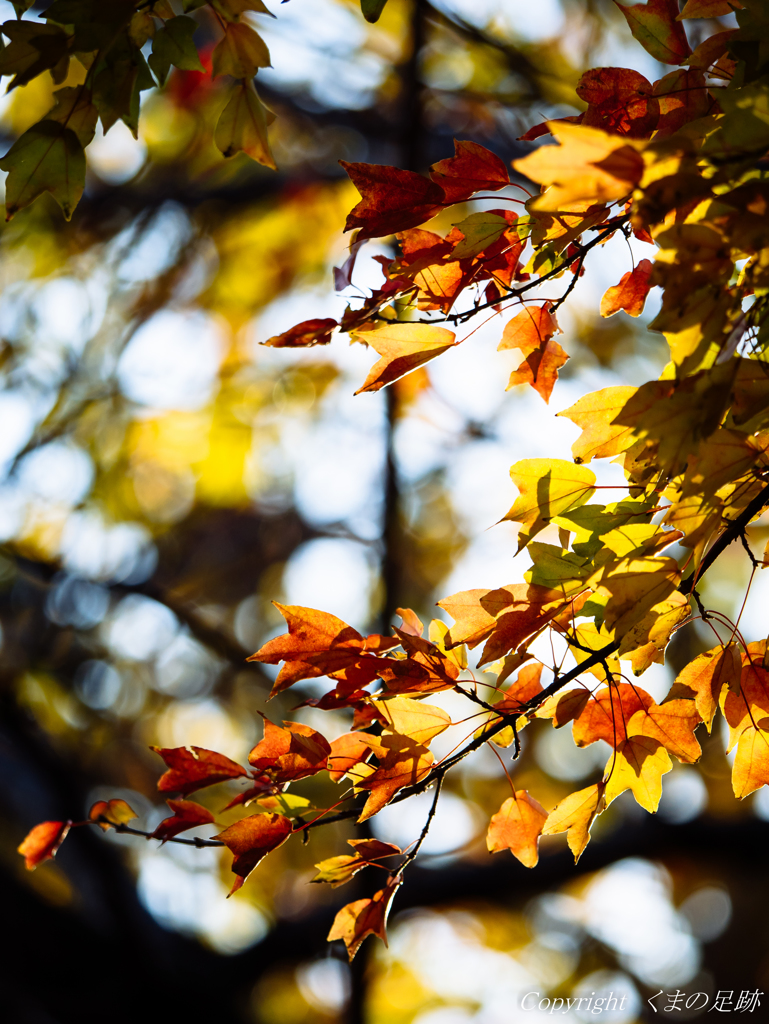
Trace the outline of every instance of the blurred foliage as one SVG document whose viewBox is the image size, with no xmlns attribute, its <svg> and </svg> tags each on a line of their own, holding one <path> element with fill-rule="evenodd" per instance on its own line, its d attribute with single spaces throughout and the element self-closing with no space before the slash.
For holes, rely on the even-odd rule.
<svg viewBox="0 0 769 1024">
<path fill-rule="evenodd" d="M 242 758 L 253 743 L 271 681 L 245 657 L 283 626 L 270 601 L 282 597 L 292 568 L 322 543 L 366 566 L 357 625 L 366 627 L 396 601 L 425 612 L 468 543 L 472 527 L 457 508 L 445 468 L 462 448 L 495 435 L 494 408 L 483 423 L 441 410 L 426 371 L 398 385 L 391 413 L 396 436 L 429 421 L 446 435 L 446 464 L 413 477 L 401 473 L 391 555 L 400 565 L 398 594 L 383 591 L 383 481 L 389 425 L 384 401 L 355 417 L 348 407 L 355 353 L 283 358 L 257 344 L 298 318 L 294 311 L 322 289 L 345 254 L 341 226 L 355 194 L 337 159 L 397 163 L 407 145 L 413 110 L 405 109 L 414 2 L 390 0 L 375 25 L 362 21 L 356 0 L 291 1 L 264 27 L 275 70 L 260 73 L 260 93 L 277 117 L 269 132 L 277 173 L 241 155 L 225 160 L 212 138 L 229 86 L 209 71 L 172 70 L 164 87 L 144 91 L 137 140 L 120 121 L 89 146 L 84 196 L 69 223 L 45 194 L 0 230 L 0 413 L 6 426 L 0 491 L 0 627 L 2 890 L 24 940 L 46 930 L 64 967 L 41 980 L 30 956 L 11 953 L 2 968 L 7 1011 L 14 1022 L 97 1020 L 106 1004 L 114 1021 L 132 1020 L 135 1009 L 116 1004 L 111 971 L 117 958 L 143 1004 L 156 1010 L 274 1024 L 342 1020 L 350 990 L 359 1013 L 365 987 L 368 1024 L 407 1024 L 434 1008 L 453 1007 L 467 1020 L 484 1004 L 478 980 L 503 1003 L 513 991 L 495 980 L 506 973 L 551 995 L 571 991 L 597 971 L 620 971 L 644 993 L 658 984 L 655 974 L 573 908 L 601 875 L 575 876 L 561 852 L 551 853 L 553 868 L 532 881 L 511 861 L 488 870 L 479 827 L 506 794 L 507 781 L 490 754 L 457 775 L 451 793 L 466 809 L 457 829 L 459 854 L 420 871 L 402 906 L 414 908 L 396 919 L 392 947 L 368 966 L 365 985 L 323 948 L 335 894 L 308 884 L 314 862 L 337 852 L 349 826 L 314 831 L 308 848 L 295 843 L 276 851 L 237 897 L 225 902 L 227 864 L 212 851 L 155 850 L 118 836 L 73 836 L 57 862 L 31 874 L 19 867 L 14 849 L 29 826 L 43 817 L 84 813 L 93 799 L 124 794 L 152 828 L 166 812 L 154 789 L 160 762 L 147 746 L 197 743 Z M 621 20 L 611 5 L 569 0 L 556 38 L 528 39 L 502 5 L 471 22 L 450 4 L 417 3 L 425 25 L 418 69 L 421 163 L 448 156 L 454 134 L 488 144 L 508 160 L 526 149 L 514 140 L 532 121 L 582 110 L 573 86 L 599 46 L 615 38 Z M 303 496 L 302 445 L 314 435 L 361 439 L 358 492 L 318 511 Z M 675 915 L 695 885 L 737 885 L 718 849 L 701 879 L 695 851 L 664 846 L 674 825 L 661 826 L 656 840 L 668 867 L 638 874 L 684 936 L 685 918 Z M 647 357 L 633 327 L 575 324 L 572 367 L 587 371 Z M 48 70 L 4 99 L 0 127 L 9 146 L 51 109 L 54 88 L 79 85 L 83 70 L 73 61 L 56 85 Z M 520 781 L 558 798 L 594 768 L 587 751 L 578 769 L 526 734 Z M 713 738 L 701 771 L 711 815 L 750 816 L 731 796 L 723 747 Z M 612 820 L 636 821 L 622 799 L 602 821 L 593 872 L 634 849 L 632 836 L 614 851 Z M 301 790 L 318 807 L 334 802 L 334 787 L 312 779 Z M 441 972 L 420 959 L 420 950 L 444 936 Z M 321 475 L 311 478 L 326 499 L 351 484 Z M 269 708 L 274 721 L 291 713 L 296 694 L 279 696 Z M 754 909 L 733 890 L 734 915 L 749 929 Z M 222 786 L 202 800 L 227 825 Z M 450 983 L 469 956 L 477 983 Z M 694 628 L 676 641 L 704 648 Z M 763 931 L 749 969 L 769 948 Z M 333 723 L 339 734 L 349 727 L 342 712 Z M 311 707 L 296 716 L 316 726 Z"/>
</svg>

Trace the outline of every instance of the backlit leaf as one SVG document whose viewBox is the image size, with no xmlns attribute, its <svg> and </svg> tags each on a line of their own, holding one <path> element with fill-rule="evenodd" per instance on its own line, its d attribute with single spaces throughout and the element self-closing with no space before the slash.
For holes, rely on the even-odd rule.
<svg viewBox="0 0 769 1024">
<path fill-rule="evenodd" d="M 614 201 L 627 195 L 641 178 L 644 170 L 643 158 L 636 148 L 616 135 L 594 128 L 552 121 L 547 123 L 560 145 L 541 147 L 522 159 L 516 160 L 513 165 L 517 172 L 548 188 L 531 205 L 533 209 L 544 211 L 560 211 L 577 202 L 601 203 Z"/>
<path fill-rule="evenodd" d="M 377 702 L 377 709 L 387 721 L 387 728 L 393 732 L 411 738 L 415 743 L 426 745 L 452 725 L 450 716 L 441 708 L 423 702 L 401 697 L 395 697 Z"/>
<path fill-rule="evenodd" d="M 352 855 L 345 855 L 329 858 L 315 865 L 318 875 L 311 881 L 315 883 L 329 882 L 333 888 L 345 883 L 365 867 L 378 863 L 383 866 L 392 865 L 392 858 L 402 853 L 399 847 L 376 839 L 347 840 L 356 852 Z"/>
<path fill-rule="evenodd" d="M 558 376 L 558 371 L 570 358 L 552 336 L 561 332 L 555 317 L 547 305 L 539 306 L 527 306 L 506 325 L 498 350 L 517 348 L 524 354 L 524 361 L 511 375 L 507 389 L 519 384 L 529 383 L 547 403 Z"/>
<path fill-rule="evenodd" d="M 249 763 L 257 770 L 271 775 L 280 783 L 293 781 L 313 775 L 325 768 L 331 747 L 327 740 L 319 732 L 299 722 L 285 722 L 285 729 L 276 726 L 262 714 L 264 725 L 264 737 L 249 753 Z"/>
<path fill-rule="evenodd" d="M 371 369 L 363 385 L 355 394 L 376 391 L 446 351 L 455 344 L 455 334 L 447 329 L 429 324 L 389 323 L 366 324 L 352 332 L 356 340 L 363 341 L 373 348 L 382 357 Z"/>
<path fill-rule="evenodd" d="M 604 784 L 595 784 L 566 797 L 549 813 L 542 830 L 542 835 L 552 835 L 567 831 L 567 843 L 577 862 L 590 839 L 590 829 L 594 820 L 605 808 Z"/>
<path fill-rule="evenodd" d="M 340 161 L 363 198 L 347 217 L 345 231 L 361 228 L 358 239 L 384 236 L 415 227 L 434 216 L 444 203 L 444 192 L 436 183 L 419 174 L 390 166 Z"/>
<path fill-rule="evenodd" d="M 535 867 L 538 861 L 538 839 L 548 815 L 542 806 L 524 790 L 519 790 L 511 797 L 504 801 L 498 812 L 491 817 L 486 840 L 489 852 L 494 853 L 507 849 L 526 867 Z"/>
<path fill-rule="evenodd" d="M 603 389 L 585 396 L 572 406 L 556 414 L 571 420 L 582 429 L 582 434 L 572 446 L 572 452 L 576 463 L 588 463 L 594 458 L 604 458 L 616 455 L 626 450 L 634 441 L 632 427 L 616 424 L 614 420 L 638 389 L 628 386 L 617 386 Z"/>
<path fill-rule="evenodd" d="M 650 289 L 650 278 L 653 268 L 651 261 L 644 259 L 631 271 L 625 273 L 618 284 L 608 289 L 601 300 L 600 311 L 602 317 L 609 317 L 622 310 L 634 317 L 638 317 L 643 311 L 646 298 Z"/>
<path fill-rule="evenodd" d="M 263 344 L 273 347 L 307 347 L 322 344 L 327 344 L 331 341 L 332 333 L 338 326 L 337 321 L 330 318 L 306 320 L 279 335 L 270 338 Z"/>
<path fill-rule="evenodd" d="M 602 689 L 592 696 L 585 704 L 583 709 L 575 719 L 573 729 L 574 740 L 577 746 L 582 747 L 601 739 L 616 749 L 627 737 L 626 726 L 636 712 L 652 706 L 653 700 L 649 694 L 639 687 L 623 683 L 618 683 Z"/>
<path fill-rule="evenodd" d="M 214 132 L 214 141 L 224 156 L 228 158 L 242 152 L 263 165 L 275 170 L 276 165 L 270 149 L 267 128 L 272 116 L 263 105 L 251 81 L 235 85 L 228 102 L 220 116 Z M 319 332 L 318 325 L 329 323 L 325 320 L 306 322 L 279 336 L 271 339 L 266 343 L 274 346 L 325 343 L 330 339 Z M 313 341 L 299 340 L 307 337 L 308 332 L 312 332 Z M 308 328 L 308 323 L 317 326 Z M 298 328 L 304 328 L 301 334 Z M 331 324 L 336 327 L 336 320 Z"/>
<path fill-rule="evenodd" d="M 354 731 L 338 737 L 331 743 L 327 761 L 329 776 L 334 782 L 340 781 L 353 766 L 368 760 L 372 752 L 372 738 L 368 733 Z"/>
<path fill-rule="evenodd" d="M 27 870 L 32 870 L 43 861 L 53 858 L 67 834 L 71 825 L 70 821 L 48 821 L 37 825 L 31 830 L 16 850 L 24 857 Z"/>
<path fill-rule="evenodd" d="M 616 5 L 625 17 L 634 37 L 655 59 L 668 64 L 681 64 L 691 52 L 683 27 L 678 20 L 679 10 L 677 0 L 650 0 L 645 4 L 639 4 L 624 6 L 615 0 Z"/>
<path fill-rule="evenodd" d="M 268 49 L 261 37 L 245 22 L 238 21 L 227 24 L 223 37 L 214 49 L 212 56 L 212 68 L 214 76 L 228 74 L 238 79 L 252 79 L 259 68 L 270 67 L 270 57 Z"/>
<path fill-rule="evenodd" d="M 455 140 L 455 155 L 433 165 L 430 172 L 431 179 L 441 187 L 445 195 L 445 203 L 455 203 L 465 201 L 478 191 L 496 191 L 510 184 L 509 174 L 503 159 L 477 143 Z"/>
<path fill-rule="evenodd" d="M 763 718 L 757 722 L 758 728 L 751 725 L 741 733 L 737 746 L 737 750 L 732 769 L 732 783 L 735 796 L 740 800 L 769 782 L 769 734 L 766 730 L 769 724 L 769 720 Z"/>
<path fill-rule="evenodd" d="M 171 748 L 160 748 L 154 746 L 150 748 L 162 757 L 168 768 L 158 782 L 158 791 L 163 792 L 176 792 L 186 795 L 204 787 L 231 779 L 247 776 L 246 770 L 241 766 L 222 754 L 198 746 Z"/>
<path fill-rule="evenodd" d="M 364 939 L 369 935 L 375 935 L 384 941 L 387 946 L 386 924 L 392 899 L 401 881 L 401 877 L 395 877 L 389 881 L 386 887 L 378 892 L 370 899 L 363 899 L 348 904 L 338 912 L 328 935 L 328 941 L 342 939 L 345 943 L 350 961 L 353 959 Z"/>
<path fill-rule="evenodd" d="M 215 819 L 213 814 L 207 809 L 194 801 L 182 800 L 168 800 L 167 804 L 174 813 L 160 822 L 152 834 L 152 838 L 159 839 L 165 841 L 191 828 L 201 825 L 213 823 Z"/>
<path fill-rule="evenodd" d="M 644 736 L 657 740 L 682 763 L 693 763 L 698 760 L 702 752 L 694 732 L 701 719 L 693 701 L 679 699 L 668 701 L 661 705 L 653 704 L 649 707 L 638 711 L 633 715 L 627 726 L 627 736 Z"/>
<path fill-rule="evenodd" d="M 137 815 L 124 799 L 111 799 L 107 801 L 102 800 L 94 803 L 90 809 L 88 816 L 89 820 L 96 822 L 100 827 L 105 832 L 115 825 L 123 825 L 137 818 Z"/>
<path fill-rule="evenodd" d="M 582 124 L 633 138 L 648 138 L 657 127 L 660 111 L 659 103 L 653 95 L 652 85 L 644 76 L 635 71 L 623 68 L 595 68 L 584 73 L 577 86 L 577 95 L 589 105 L 582 119 Z"/>
<path fill-rule="evenodd" d="M 228 895 L 235 893 L 243 884 L 246 878 L 250 873 L 268 853 L 282 845 L 288 838 L 292 831 L 290 819 L 278 814 L 257 814 L 243 818 L 215 836 L 234 854 L 232 869 L 237 877 Z"/>
<path fill-rule="evenodd" d="M 732 643 L 725 646 L 719 646 L 699 655 L 679 673 L 671 693 L 672 697 L 693 697 L 697 709 L 709 732 L 722 690 L 726 686 L 739 683 L 741 670 L 738 645 Z"/>
<path fill-rule="evenodd" d="M 499 215 L 489 211 L 483 211 L 471 215 L 454 226 L 464 235 L 464 239 L 457 244 L 451 254 L 451 258 L 459 260 L 476 256 L 503 235 L 509 226 L 507 221 Z"/>
<path fill-rule="evenodd" d="M 589 469 L 557 459 L 525 459 L 514 464 L 510 470 L 510 476 L 521 494 L 503 519 L 521 523 L 518 539 L 519 551 L 531 539 L 544 529 L 552 518 L 586 503 L 594 493 L 595 475 Z"/>
<path fill-rule="evenodd" d="M 661 776 L 672 770 L 672 764 L 666 749 L 655 739 L 641 735 L 635 735 L 624 740 L 610 757 L 606 767 L 607 778 L 605 796 L 607 805 L 627 789 L 631 790 L 638 804 L 651 813 L 657 810 L 662 791 Z"/>
</svg>

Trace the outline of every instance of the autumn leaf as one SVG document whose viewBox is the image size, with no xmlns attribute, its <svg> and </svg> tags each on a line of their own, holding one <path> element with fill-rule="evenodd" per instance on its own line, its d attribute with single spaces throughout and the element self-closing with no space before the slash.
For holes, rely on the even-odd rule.
<svg viewBox="0 0 769 1024">
<path fill-rule="evenodd" d="M 347 217 L 345 231 L 361 228 L 357 239 L 380 237 L 415 227 L 431 218 L 441 209 L 445 199 L 443 190 L 436 183 L 417 173 L 390 166 L 340 161 L 341 166 L 345 169 L 363 198 Z"/>
<path fill-rule="evenodd" d="M 678 20 L 679 10 L 677 0 L 651 0 L 647 3 L 624 6 L 615 0 L 616 5 L 624 16 L 634 37 L 652 57 L 666 64 L 681 64 L 691 52 L 683 27 Z"/>
<path fill-rule="evenodd" d="M 394 746 L 388 750 L 385 739 L 379 766 L 361 765 L 350 774 L 356 781 L 356 790 L 368 791 L 369 795 L 357 823 L 367 820 L 388 804 L 401 788 L 418 784 L 428 774 L 434 762 L 434 757 L 427 747 L 411 741 L 408 746 Z"/>
<path fill-rule="evenodd" d="M 228 895 L 234 894 L 243 884 L 248 875 L 268 853 L 282 845 L 292 832 L 292 825 L 289 819 L 279 814 L 271 813 L 261 813 L 242 818 L 214 837 L 219 840 L 234 854 L 232 869 L 237 877 Z"/>
<path fill-rule="evenodd" d="M 498 350 L 519 349 L 524 356 L 524 362 L 512 373 L 506 390 L 516 385 L 529 383 L 547 403 L 557 379 L 559 370 L 570 358 L 553 338 L 554 333 L 561 333 L 554 315 L 547 304 L 540 307 L 527 305 L 523 311 L 506 324 Z"/>
<path fill-rule="evenodd" d="M 694 733 L 695 728 L 702 720 L 692 700 L 677 699 L 668 701 L 661 705 L 654 704 L 635 713 L 627 725 L 627 733 L 629 737 L 644 736 L 657 740 L 682 763 L 694 763 L 700 758 L 702 751 Z"/>
<path fill-rule="evenodd" d="M 347 840 L 356 852 L 352 855 L 343 855 L 329 858 L 314 865 L 319 872 L 311 881 L 315 883 L 328 883 L 334 888 L 349 881 L 352 877 L 365 867 L 385 861 L 403 853 L 398 846 L 375 839 Z"/>
<path fill-rule="evenodd" d="M 89 820 L 97 823 L 102 830 L 106 832 L 116 825 L 124 825 L 137 818 L 137 815 L 124 799 L 111 799 L 107 801 L 101 800 L 96 802 L 91 806 L 88 816 Z"/>
<path fill-rule="evenodd" d="M 567 831 L 567 842 L 577 862 L 590 839 L 590 829 L 594 820 L 603 810 L 605 806 L 604 784 L 600 783 L 571 794 L 558 803 L 548 816 L 542 829 L 542 835 L 552 835 Z"/>
<path fill-rule="evenodd" d="M 505 233 L 509 226 L 507 219 L 492 211 L 482 211 L 471 215 L 455 225 L 464 237 L 456 245 L 451 253 L 451 260 L 458 260 L 470 258 L 478 255 Z"/>
<path fill-rule="evenodd" d="M 534 585 L 516 584 L 493 590 L 476 590 L 461 592 L 441 600 L 438 604 L 456 620 L 446 637 L 448 647 L 466 643 L 471 649 L 482 641 L 488 640 L 478 665 L 494 661 L 553 620 L 570 602 L 562 593 Z"/>
<path fill-rule="evenodd" d="M 237 79 L 252 79 L 259 68 L 271 67 L 269 52 L 262 38 L 244 21 L 226 24 L 224 35 L 212 52 L 212 68 L 214 77 L 227 73 Z"/>
<path fill-rule="evenodd" d="M 704 75 L 694 60 L 697 50 L 686 62 L 692 66 L 688 68 L 680 68 L 668 74 L 654 84 L 654 96 L 659 100 L 660 116 L 657 129 L 656 139 L 672 134 L 691 121 L 706 116 L 714 105 L 713 101 L 707 90 Z"/>
<path fill-rule="evenodd" d="M 607 318 L 622 310 L 634 317 L 638 317 L 643 311 L 645 301 L 651 286 L 650 281 L 653 265 L 649 260 L 643 258 L 633 270 L 625 273 L 618 284 L 609 288 L 602 298 L 600 308 L 601 316 Z"/>
<path fill-rule="evenodd" d="M 329 942 L 341 938 L 345 943 L 350 961 L 353 959 L 364 939 L 369 935 L 375 935 L 384 941 L 387 946 L 386 924 L 392 899 L 402 879 L 398 876 L 389 881 L 386 887 L 378 892 L 370 899 L 364 899 L 353 902 L 342 908 L 337 914 L 327 938 Z"/>
<path fill-rule="evenodd" d="M 479 191 L 496 191 L 510 184 L 509 176 L 504 160 L 477 143 L 455 140 L 455 155 L 431 166 L 430 177 L 444 191 L 444 202 L 448 204 L 463 202 Z"/>
<path fill-rule="evenodd" d="M 554 728 L 560 728 L 578 718 L 591 698 L 591 692 L 582 686 L 551 695 L 534 713 L 536 718 L 548 718 L 552 720 Z"/>
<path fill-rule="evenodd" d="M 488 829 L 486 842 L 489 852 L 494 853 L 507 849 L 526 867 L 533 868 L 539 860 L 538 845 L 539 837 L 548 815 L 542 806 L 524 790 L 519 790 L 511 797 L 504 801 L 498 812 L 492 816 Z"/>
<path fill-rule="evenodd" d="M 328 318 L 306 320 L 279 335 L 271 337 L 262 344 L 273 347 L 307 347 L 322 344 L 328 344 L 331 340 L 332 333 L 338 326 L 337 320 Z"/>
<path fill-rule="evenodd" d="M 45 192 L 49 192 L 61 207 L 66 219 L 70 219 L 84 189 L 86 164 L 83 146 L 75 132 L 54 120 L 43 120 L 32 126 L 19 137 L 0 161 L 0 169 L 8 172 L 5 187 L 6 219 L 10 220 L 19 210 L 27 206 Z"/>
<path fill-rule="evenodd" d="M 595 475 L 588 469 L 557 459 L 526 459 L 515 463 L 510 470 L 510 476 L 520 492 L 519 497 L 503 519 L 521 523 L 521 528 L 518 535 L 518 550 L 522 549 L 533 537 L 544 529 L 552 518 L 586 503 L 594 493 Z"/>
<path fill-rule="evenodd" d="M 696 708 L 710 733 L 714 714 L 717 709 L 721 693 L 727 685 L 738 686 L 741 671 L 739 650 L 736 644 L 732 643 L 725 646 L 720 645 L 694 658 L 679 674 L 669 696 L 678 698 L 693 697 Z"/>
<path fill-rule="evenodd" d="M 605 796 L 607 806 L 618 796 L 627 790 L 631 790 L 638 804 L 651 813 L 657 811 L 662 791 L 661 776 L 672 770 L 672 763 L 665 747 L 657 740 L 644 735 L 635 735 L 622 741 L 607 762 L 606 771 L 607 776 Z"/>
<path fill-rule="evenodd" d="M 593 128 L 561 122 L 549 121 L 548 125 L 560 145 L 541 147 L 522 159 L 514 161 L 513 166 L 519 173 L 548 188 L 530 204 L 533 210 L 554 212 L 568 208 L 570 204 L 581 202 L 597 203 L 610 202 L 625 197 L 641 179 L 644 169 L 643 158 L 636 148 L 615 135 Z"/>
<path fill-rule="evenodd" d="M 605 458 L 619 454 L 632 445 L 634 438 L 632 427 L 614 423 L 616 417 L 638 389 L 628 386 L 616 386 L 589 393 L 572 406 L 556 414 L 569 419 L 582 429 L 582 434 L 572 446 L 572 453 L 577 464 L 590 462 L 594 458 Z"/>
<path fill-rule="evenodd" d="M 371 369 L 363 385 L 354 393 L 374 392 L 446 351 L 455 344 L 455 334 L 447 329 L 429 324 L 381 322 L 362 326 L 351 333 L 354 338 L 369 345 L 382 357 Z"/>
<path fill-rule="evenodd" d="M 249 762 L 256 770 L 271 774 L 278 783 L 290 782 L 316 774 L 326 767 L 331 747 L 327 740 L 320 733 L 308 726 L 297 722 L 286 722 L 282 730 L 263 715 L 264 737 L 249 753 Z"/>
<path fill-rule="evenodd" d="M 164 842 L 180 833 L 196 826 L 213 823 L 215 819 L 213 814 L 207 809 L 194 801 L 182 800 L 167 800 L 168 807 L 173 811 L 173 815 L 162 820 L 152 833 L 152 838 L 159 839 Z"/>
<path fill-rule="evenodd" d="M 273 686 L 270 696 L 274 696 L 299 680 L 329 674 L 350 667 L 359 661 L 367 643 L 360 633 L 336 617 L 328 613 L 299 606 L 289 606 L 273 602 L 286 620 L 289 632 L 269 641 L 247 660 L 275 664 L 284 661 Z"/>
<path fill-rule="evenodd" d="M 678 20 L 702 18 L 713 18 L 725 16 L 731 13 L 736 9 L 743 9 L 743 4 L 738 0 L 687 0 L 679 15 Z"/>
<path fill-rule="evenodd" d="M 657 126 L 660 113 L 659 101 L 653 96 L 652 84 L 637 71 L 621 68 L 594 68 L 583 74 L 577 86 L 577 95 L 589 105 L 582 119 L 581 124 L 633 138 L 648 138 Z"/>
<path fill-rule="evenodd" d="M 275 117 L 262 103 L 251 81 L 245 81 L 235 85 L 228 101 L 217 122 L 213 140 L 226 159 L 242 152 L 264 166 L 277 169 L 269 144 L 267 127 Z M 299 341 L 298 327 L 305 327 L 305 332 L 312 329 L 303 324 L 265 343 L 273 346 L 324 343 L 318 336 L 311 341 Z M 308 321 L 309 324 L 327 323 L 327 321 Z M 291 339 L 278 342 L 288 334 Z M 336 322 L 332 320 L 332 326 L 336 327 Z"/>
<path fill-rule="evenodd" d="M 354 731 L 342 735 L 331 742 L 330 749 L 327 759 L 329 777 L 335 782 L 339 782 L 351 768 L 360 763 L 368 760 L 372 752 L 372 738 L 368 733 Z"/>
<path fill-rule="evenodd" d="M 626 727 L 635 714 L 642 709 L 651 707 L 654 702 L 650 695 L 639 687 L 625 683 L 619 683 L 603 688 L 590 698 L 574 721 L 573 734 L 575 744 L 580 748 L 601 739 L 616 749 L 627 737 Z"/>
<path fill-rule="evenodd" d="M 732 769 L 732 781 L 735 797 L 740 800 L 769 782 L 769 733 L 767 729 L 769 721 L 766 717 L 757 722 L 758 727 L 750 726 L 744 730 L 740 736 Z"/>
<path fill-rule="evenodd" d="M 42 862 L 54 857 L 70 828 L 72 821 L 47 821 L 35 826 L 28 834 L 18 847 L 17 852 L 24 856 L 27 870 L 32 870 Z"/>
<path fill-rule="evenodd" d="M 387 722 L 386 728 L 395 733 L 408 737 L 418 744 L 427 745 L 451 725 L 451 718 L 442 708 L 412 699 L 400 697 L 392 697 L 377 702 L 377 709 Z"/>
<path fill-rule="evenodd" d="M 536 697 L 542 690 L 541 682 L 542 666 L 539 662 L 522 666 L 516 679 L 504 692 L 501 698 L 494 706 L 497 711 L 508 713 L 516 711 L 522 705 Z"/>
<path fill-rule="evenodd" d="M 241 766 L 222 754 L 198 746 L 171 748 L 162 748 L 154 746 L 150 748 L 162 757 L 168 768 L 158 782 L 158 792 L 176 792 L 186 795 L 204 787 L 232 779 L 247 776 L 246 770 Z"/>
</svg>

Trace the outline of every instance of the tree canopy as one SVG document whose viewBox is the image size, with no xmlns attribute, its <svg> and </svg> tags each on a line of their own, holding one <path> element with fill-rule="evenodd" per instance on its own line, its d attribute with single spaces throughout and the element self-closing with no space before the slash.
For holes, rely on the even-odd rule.
<svg viewBox="0 0 769 1024">
<path fill-rule="evenodd" d="M 260 862 L 311 863 L 336 912 L 327 939 L 343 941 L 351 961 L 371 934 L 385 940 L 387 917 L 457 776 L 480 750 L 498 760 L 504 775 L 482 796 L 487 850 L 537 870 L 541 838 L 563 834 L 576 862 L 623 793 L 654 814 L 675 764 L 696 765 L 725 730 L 733 797 L 740 801 L 769 784 L 769 654 L 767 637 L 744 630 L 769 552 L 762 516 L 769 505 L 768 230 L 768 22 L 760 0 L 660 0 L 580 14 L 586 26 L 611 17 L 612 32 L 663 67 L 657 81 L 630 67 L 573 68 L 562 50 L 520 46 L 428 4 L 362 0 L 355 24 L 373 24 L 374 51 L 395 50 L 376 116 L 338 108 L 314 119 L 309 96 L 253 82 L 271 67 L 267 6 L 260 0 L 101 3 L 57 0 L 40 12 L 24 2 L 4 25 L 0 73 L 10 77 L 16 136 L 0 164 L 7 173 L 2 261 L 18 307 L 5 349 L 8 369 L 45 407 L 12 465 L 67 438 L 91 454 L 93 477 L 79 517 L 100 516 L 101 555 L 63 542 L 63 514 L 42 510 L 7 539 L 8 576 L 24 571 L 48 589 L 46 617 L 69 635 L 40 654 L 8 605 L 22 704 L 63 723 L 79 713 L 54 677 L 70 676 L 96 715 L 113 670 L 89 630 L 105 617 L 108 587 L 135 616 L 150 599 L 184 623 L 197 655 L 228 662 L 231 705 L 260 719 L 249 753 L 234 742 L 137 743 L 126 732 L 119 750 L 141 791 L 155 765 L 167 816 L 143 829 L 125 792 L 104 788 L 86 812 L 36 823 L 18 848 L 32 870 L 87 828 L 232 854 L 229 895 L 258 882 Z M 466 538 L 447 503 L 440 473 L 399 495 L 393 432 L 431 387 L 427 367 L 467 351 L 492 332 L 499 352 L 517 351 L 506 389 L 530 389 L 572 427 L 571 460 L 543 454 L 514 461 L 509 475 L 518 494 L 496 528 L 508 531 L 511 583 L 440 594 L 435 618 L 424 613 Z M 269 410 L 290 405 L 309 421 L 340 375 L 329 356 L 347 335 L 355 353 L 357 403 L 386 388 L 387 450 L 378 454 L 385 472 L 379 598 L 354 626 L 327 610 L 286 602 L 276 569 L 320 529 L 280 497 L 282 436 Z M 202 411 L 139 412 L 125 386 L 130 341 L 154 318 L 181 310 L 205 332 L 215 317 L 225 339 L 217 392 Z M 64 267 L 100 277 L 106 317 L 85 346 L 42 357 L 30 339 L 31 283 Z M 345 311 L 320 308 L 259 338 L 273 361 L 254 371 L 247 332 L 252 317 L 298 283 L 317 280 L 342 225 L 348 241 L 333 275 Z M 605 751 L 570 786 L 533 771 L 528 740 L 569 726 L 574 747 Z M 149 154 L 134 177 L 112 185 L 87 156 L 120 121 Z M 608 367 L 629 337 L 634 360 L 625 379 L 558 403 L 571 359 Z M 380 811 L 427 795 L 419 831 L 406 846 L 383 840 L 370 827 Z M 610 250 L 617 274 L 581 330 L 573 305 L 594 261 Z M 707 582 L 723 568 L 744 586 L 730 608 Z M 156 692 L 196 694 L 182 657 Z M 466 57 L 465 85 L 452 89 L 450 67 L 428 71 L 454 48 Z M 664 695 L 643 684 L 666 659 L 676 676 Z M 151 249 L 158 232 L 174 235 L 171 255 L 154 268 Z M 517 108 L 519 137 L 499 128 L 505 106 Z M 254 429 L 273 455 L 253 462 Z M 355 879 L 355 898 L 340 905 L 336 888 Z M 222 576 L 221 545 L 232 538 L 233 560 Z"/>
</svg>

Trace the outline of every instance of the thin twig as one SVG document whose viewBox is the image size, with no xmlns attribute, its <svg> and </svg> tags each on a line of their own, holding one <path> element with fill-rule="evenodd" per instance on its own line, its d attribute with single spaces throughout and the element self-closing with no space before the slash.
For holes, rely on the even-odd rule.
<svg viewBox="0 0 769 1024">
<path fill-rule="evenodd" d="M 439 799 L 442 787 L 445 771 L 441 771 L 436 777 L 435 782 L 435 791 L 431 807 L 421 833 L 416 843 L 413 848 L 405 858 L 397 872 L 395 877 L 402 875 L 407 866 L 414 861 L 428 833 L 437 809 Z"/>
</svg>

